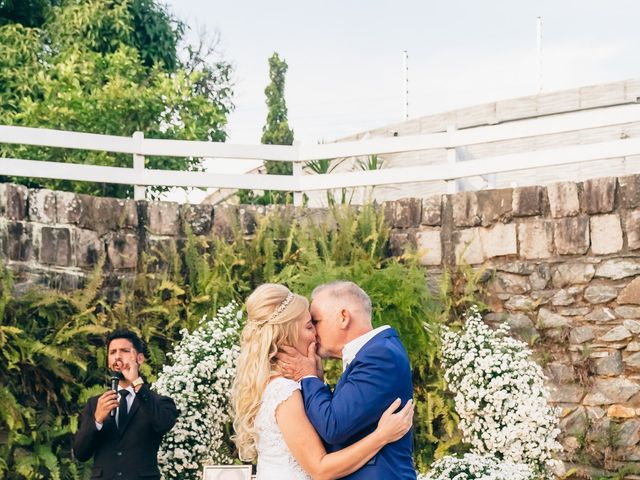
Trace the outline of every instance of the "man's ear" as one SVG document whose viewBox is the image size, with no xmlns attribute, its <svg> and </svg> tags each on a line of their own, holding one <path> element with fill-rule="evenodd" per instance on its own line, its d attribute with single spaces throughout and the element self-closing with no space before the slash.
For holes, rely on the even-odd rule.
<svg viewBox="0 0 640 480">
<path fill-rule="evenodd" d="M 138 353 L 136 359 L 138 364 L 140 364 L 144 363 L 145 359 L 144 354 L 140 353 Z"/>
<path fill-rule="evenodd" d="M 340 328 L 344 330 L 348 328 L 350 324 L 352 318 L 348 309 L 344 308 L 340 311 L 339 323 L 340 327 Z"/>
</svg>

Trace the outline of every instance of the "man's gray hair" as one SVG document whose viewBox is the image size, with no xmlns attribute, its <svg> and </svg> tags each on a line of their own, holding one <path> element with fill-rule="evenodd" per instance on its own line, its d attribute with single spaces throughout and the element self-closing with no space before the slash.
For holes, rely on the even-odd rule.
<svg viewBox="0 0 640 480">
<path fill-rule="evenodd" d="M 312 301 L 320 292 L 326 292 L 336 299 L 343 299 L 352 300 L 362 307 L 363 310 L 370 318 L 372 313 L 372 304 L 370 298 L 366 292 L 354 282 L 342 280 L 338 280 L 316 286 L 311 295 Z"/>
</svg>

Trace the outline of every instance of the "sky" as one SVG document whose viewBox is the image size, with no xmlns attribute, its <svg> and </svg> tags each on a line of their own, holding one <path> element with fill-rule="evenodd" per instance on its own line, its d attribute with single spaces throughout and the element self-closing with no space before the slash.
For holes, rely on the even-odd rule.
<svg viewBox="0 0 640 480">
<path fill-rule="evenodd" d="M 268 80 L 268 58 L 275 51 L 288 63 L 285 97 L 296 142 L 304 144 L 335 140 L 364 130 L 398 122 L 403 119 L 403 49 L 408 52 L 409 118 L 413 118 L 502 99 L 535 94 L 538 89 L 537 16 L 542 18 L 542 83 L 544 92 L 640 77 L 639 47 L 640 31 L 636 24 L 640 14 L 640 3 L 636 0 L 446 0 L 394 0 L 245 0 L 218 2 L 207 0 L 171 0 L 166 3 L 171 11 L 190 26 L 192 35 L 203 28 L 220 34 L 220 52 L 234 67 L 236 110 L 229 116 L 228 131 L 230 143 L 259 143 L 267 112 L 264 93 Z M 237 169 L 244 169 L 251 165 L 237 163 Z"/>
</svg>

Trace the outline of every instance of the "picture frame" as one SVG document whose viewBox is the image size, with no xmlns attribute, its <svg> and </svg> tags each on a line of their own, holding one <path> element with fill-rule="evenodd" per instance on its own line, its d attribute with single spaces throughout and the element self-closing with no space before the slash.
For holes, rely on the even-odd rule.
<svg viewBox="0 0 640 480">
<path fill-rule="evenodd" d="M 203 480 L 252 480 L 252 469 L 251 465 L 205 465 L 203 471 Z"/>
</svg>

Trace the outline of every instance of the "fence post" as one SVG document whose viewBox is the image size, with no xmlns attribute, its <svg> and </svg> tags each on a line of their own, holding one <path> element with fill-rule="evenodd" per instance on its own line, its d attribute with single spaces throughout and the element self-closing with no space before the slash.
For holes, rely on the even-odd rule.
<svg viewBox="0 0 640 480">
<path fill-rule="evenodd" d="M 135 171 L 134 173 L 137 179 L 139 171 L 141 174 L 145 167 L 145 159 L 144 155 L 133 153 L 133 167 Z M 145 200 L 146 186 L 142 185 L 134 185 L 134 200 Z M 140 131 L 135 131 L 132 138 L 140 143 L 144 138 L 144 133 Z"/>
<path fill-rule="evenodd" d="M 302 161 L 293 161 L 293 175 L 296 182 L 299 186 L 300 177 L 302 176 L 303 172 Z M 296 207 L 302 206 L 303 202 L 303 195 L 301 190 L 297 190 L 293 192 L 294 197 L 293 202 Z"/>
<path fill-rule="evenodd" d="M 447 166 L 454 165 L 457 161 L 457 150 L 455 145 L 446 149 L 446 154 Z M 447 180 L 447 193 L 450 194 L 457 193 L 457 179 Z M 457 130 L 456 125 L 451 123 L 447 128 L 447 133 L 451 134 Z"/>
</svg>

